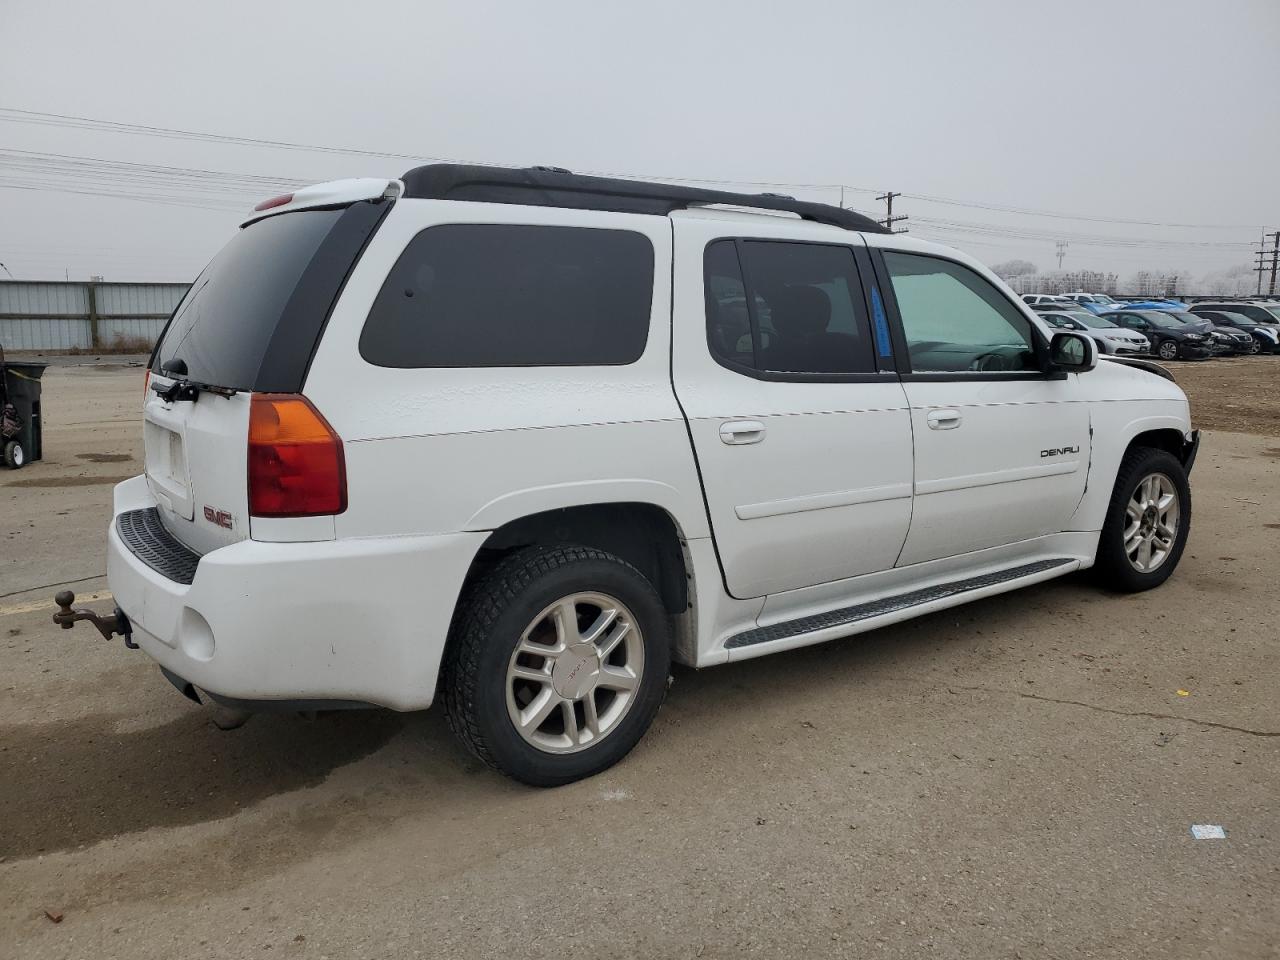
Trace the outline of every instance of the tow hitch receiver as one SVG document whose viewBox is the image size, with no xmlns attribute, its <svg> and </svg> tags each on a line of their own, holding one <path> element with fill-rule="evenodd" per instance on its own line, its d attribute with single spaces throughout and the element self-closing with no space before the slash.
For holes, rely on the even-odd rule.
<svg viewBox="0 0 1280 960">
<path fill-rule="evenodd" d="M 59 591 L 54 599 L 60 610 L 52 616 L 53 622 L 65 629 L 71 629 L 77 621 L 88 621 L 98 630 L 104 639 L 108 639 L 117 634 L 123 638 L 126 648 L 139 649 L 138 645 L 132 641 L 132 629 L 127 615 L 117 606 L 111 616 L 103 617 L 87 609 L 71 609 L 76 597 L 72 591 Z"/>
</svg>

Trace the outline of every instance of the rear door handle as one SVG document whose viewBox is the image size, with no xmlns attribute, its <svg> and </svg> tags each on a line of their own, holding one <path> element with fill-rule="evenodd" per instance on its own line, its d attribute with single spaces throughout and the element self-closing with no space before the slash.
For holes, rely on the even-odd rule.
<svg viewBox="0 0 1280 960">
<path fill-rule="evenodd" d="M 960 426 L 962 422 L 962 417 L 959 411 L 952 409 L 931 410 L 927 416 L 927 423 L 930 429 L 939 430 L 945 430 L 954 429 Z"/>
<path fill-rule="evenodd" d="M 765 428 L 763 424 L 757 421 L 730 421 L 721 424 L 719 431 L 720 439 L 726 444 L 735 445 L 760 443 L 765 437 Z"/>
</svg>

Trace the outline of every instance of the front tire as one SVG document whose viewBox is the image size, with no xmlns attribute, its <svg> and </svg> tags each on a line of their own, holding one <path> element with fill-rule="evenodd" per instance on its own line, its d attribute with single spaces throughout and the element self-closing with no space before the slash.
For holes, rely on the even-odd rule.
<svg viewBox="0 0 1280 960">
<path fill-rule="evenodd" d="M 443 702 L 451 728 L 477 757 L 509 776 L 532 786 L 556 786 L 597 774 L 623 759 L 650 726 L 665 694 L 670 664 L 671 630 L 669 618 L 653 585 L 630 564 L 603 551 L 573 545 L 525 548 L 505 558 L 466 592 L 451 632 L 442 679 Z"/>
<path fill-rule="evenodd" d="M 1121 464 L 1098 545 L 1095 568 L 1097 576 L 1103 586 L 1124 592 L 1138 592 L 1159 586 L 1173 573 L 1183 552 L 1190 528 L 1191 516 L 1191 496 L 1186 472 L 1181 462 L 1167 451 L 1144 447 L 1134 447 L 1127 452 Z"/>
<path fill-rule="evenodd" d="M 1177 343 L 1171 340 L 1165 340 L 1160 343 L 1157 348 L 1157 353 L 1160 358 L 1167 361 L 1178 359 L 1180 354 L 1179 348 Z"/>
<path fill-rule="evenodd" d="M 3 459 L 5 466 L 11 469 L 18 469 L 25 465 L 26 461 L 26 453 L 19 441 L 10 441 L 4 444 L 3 453 Z"/>
</svg>

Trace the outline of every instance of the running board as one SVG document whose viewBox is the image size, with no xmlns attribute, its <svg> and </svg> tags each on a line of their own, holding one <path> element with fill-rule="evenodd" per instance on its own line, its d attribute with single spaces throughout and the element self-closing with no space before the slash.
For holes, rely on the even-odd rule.
<svg viewBox="0 0 1280 960">
<path fill-rule="evenodd" d="M 1045 573 L 1060 568 L 1075 568 L 1080 561 L 1070 558 L 1052 558 L 976 577 L 953 581 L 819 614 L 748 630 L 730 637 L 725 644 L 726 649 L 736 649 L 764 643 L 789 639 L 835 628 L 849 626 L 963 594 L 982 590 Z"/>
</svg>

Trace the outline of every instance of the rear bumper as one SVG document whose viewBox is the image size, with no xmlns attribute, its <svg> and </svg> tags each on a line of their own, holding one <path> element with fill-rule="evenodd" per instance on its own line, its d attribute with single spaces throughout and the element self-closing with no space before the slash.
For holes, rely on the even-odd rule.
<svg viewBox="0 0 1280 960">
<path fill-rule="evenodd" d="M 243 541 L 202 555 L 190 585 L 172 580 L 141 561 L 120 538 L 114 518 L 121 513 L 155 506 L 142 476 L 117 485 L 108 542 L 108 581 L 117 603 L 133 624 L 133 640 L 166 670 L 221 698 L 246 701 L 355 701 L 409 711 L 431 705 L 446 637 L 463 579 L 486 533 L 391 537 L 293 543 Z"/>
</svg>

